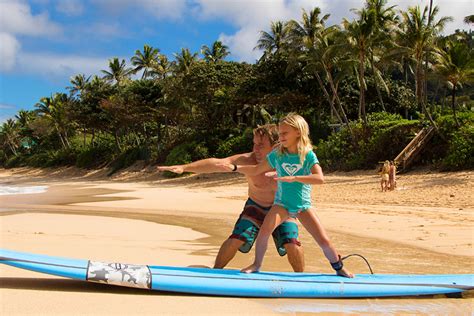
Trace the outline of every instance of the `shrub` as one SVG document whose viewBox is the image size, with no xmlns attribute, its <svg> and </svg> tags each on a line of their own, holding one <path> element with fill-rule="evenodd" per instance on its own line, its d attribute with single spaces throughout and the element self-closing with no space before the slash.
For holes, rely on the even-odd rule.
<svg viewBox="0 0 474 316">
<path fill-rule="evenodd" d="M 418 121 L 410 121 L 403 119 L 398 114 L 380 113 L 374 113 L 368 116 L 368 126 L 364 127 L 361 123 L 351 123 L 352 135 L 347 127 L 338 132 L 333 134 L 325 141 L 321 141 L 318 145 L 317 153 L 324 167 L 334 170 L 370 169 L 375 167 L 379 161 L 390 160 L 395 158 L 398 154 L 408 143 L 415 133 L 420 127 Z"/>
<path fill-rule="evenodd" d="M 188 143 L 183 143 L 174 147 L 168 155 L 165 162 L 166 165 L 177 165 L 190 163 L 190 162 L 206 158 L 209 156 L 208 150 L 206 146 L 202 143 L 198 144 L 194 142 Z M 168 171 L 163 174 L 168 177 L 176 177 L 177 175 Z"/>
<path fill-rule="evenodd" d="M 80 168 L 94 168 L 99 167 L 104 164 L 105 164 L 112 159 L 113 152 L 113 148 L 106 146 L 102 146 L 98 145 L 100 146 L 88 147 L 79 149 L 78 152 L 76 162 L 76 166 Z"/>
<path fill-rule="evenodd" d="M 253 145 L 253 129 L 247 128 L 242 134 L 237 136 L 231 135 L 224 141 L 220 143 L 217 149 L 216 154 L 217 157 L 227 157 L 236 154 L 250 151 Z"/>
<path fill-rule="evenodd" d="M 134 147 L 135 148 L 130 148 L 120 154 L 111 164 L 111 170 L 108 174 L 109 176 L 113 174 L 119 170 L 130 166 L 138 160 L 149 160 L 150 156 L 150 151 L 147 147 L 142 147 L 138 148 Z"/>
</svg>

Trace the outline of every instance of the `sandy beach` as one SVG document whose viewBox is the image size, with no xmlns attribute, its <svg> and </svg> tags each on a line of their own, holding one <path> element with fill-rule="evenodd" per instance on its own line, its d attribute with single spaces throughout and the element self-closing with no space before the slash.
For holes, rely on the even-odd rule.
<svg viewBox="0 0 474 316">
<path fill-rule="evenodd" d="M 220 244 L 228 237 L 245 201 L 247 186 L 244 178 L 235 174 L 195 175 L 174 179 L 165 179 L 151 168 L 137 165 L 109 178 L 104 170 L 87 171 L 70 168 L 49 170 L 29 169 L 0 170 L 0 186 L 47 186 L 45 193 L 0 195 L 0 243 L 2 248 L 55 256 L 129 263 L 185 266 L 194 265 L 212 266 Z M 379 176 L 373 171 L 326 174 L 326 185 L 313 188 L 313 200 L 318 214 L 341 254 L 360 253 L 368 259 L 376 273 L 420 274 L 425 273 L 473 273 L 474 241 L 474 171 L 440 173 L 424 170 L 399 175 L 397 191 L 380 193 Z M 471 294 L 462 299 L 430 298 L 339 300 L 260 299 L 208 297 L 144 291 L 72 281 L 0 265 L 0 286 L 2 315 L 42 314 L 46 315 L 173 314 L 296 314 L 311 313 L 332 314 L 336 313 L 355 314 L 472 314 L 474 301 Z M 305 251 L 306 271 L 331 273 L 330 266 L 305 230 L 301 227 L 301 240 Z M 274 271 L 291 271 L 286 257 L 279 257 L 271 245 L 262 269 Z M 368 273 L 368 268 L 362 260 L 350 257 L 345 263 L 354 273 Z M 252 251 L 249 255 L 238 254 L 228 267 L 241 268 L 252 260 Z"/>
</svg>

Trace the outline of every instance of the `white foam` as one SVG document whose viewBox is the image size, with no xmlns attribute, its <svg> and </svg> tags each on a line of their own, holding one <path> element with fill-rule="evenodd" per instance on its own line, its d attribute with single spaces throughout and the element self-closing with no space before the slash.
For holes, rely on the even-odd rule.
<svg viewBox="0 0 474 316">
<path fill-rule="evenodd" d="M 11 186 L 1 185 L 0 183 L 0 195 L 6 195 L 27 194 L 33 194 L 42 193 L 46 191 L 47 191 L 48 186 Z"/>
</svg>

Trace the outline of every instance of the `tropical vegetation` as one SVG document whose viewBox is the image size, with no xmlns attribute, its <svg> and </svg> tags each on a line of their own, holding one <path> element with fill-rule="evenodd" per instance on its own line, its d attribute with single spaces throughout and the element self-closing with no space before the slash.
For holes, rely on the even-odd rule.
<svg viewBox="0 0 474 316">
<path fill-rule="evenodd" d="M 312 138 L 322 162 L 327 168 L 347 170 L 374 167 L 380 160 L 393 159 L 422 127 L 430 125 L 437 129 L 431 145 L 424 153 L 422 161 L 447 169 L 474 168 L 474 88 L 473 32 L 457 30 L 454 34 L 442 35 L 443 29 L 453 18 L 440 16 L 437 6 L 413 7 L 401 12 L 396 6 L 387 6 L 387 0 L 367 0 L 362 8 L 354 10 L 356 18 L 342 20 L 340 25 L 328 25 L 328 15 L 316 7 L 309 11 L 303 10 L 300 20 L 273 21 L 267 30 L 262 30 L 254 49 L 262 50 L 262 57 L 254 63 L 231 61 L 229 48 L 219 41 L 203 46 L 198 53 L 183 48 L 171 57 L 163 55 L 159 48 L 146 44 L 128 59 L 110 58 L 108 69 L 101 70 L 101 75 L 78 74 L 72 77 L 66 93 L 60 91 L 39 99 L 34 110 L 22 111 L 0 126 L 0 164 L 5 167 L 75 165 L 83 168 L 110 167 L 111 173 L 138 160 L 163 164 L 183 163 L 211 156 L 223 156 L 251 149 L 251 129 L 260 124 L 275 122 L 284 114 L 294 111 L 303 115 L 310 124 Z M 466 25 L 473 25 L 472 15 L 464 18 Z"/>
</svg>

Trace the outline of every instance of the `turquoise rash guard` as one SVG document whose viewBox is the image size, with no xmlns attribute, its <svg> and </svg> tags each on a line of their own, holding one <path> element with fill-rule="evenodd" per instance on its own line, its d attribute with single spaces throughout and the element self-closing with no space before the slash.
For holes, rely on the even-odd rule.
<svg viewBox="0 0 474 316">
<path fill-rule="evenodd" d="M 311 175 L 311 169 L 315 164 L 319 164 L 318 158 L 313 151 L 309 151 L 306 155 L 303 163 L 301 163 L 299 154 L 279 153 L 277 148 L 275 149 L 267 155 L 267 160 L 270 166 L 275 169 L 279 177 L 292 176 Z M 274 203 L 283 207 L 292 215 L 296 215 L 300 211 L 301 211 L 311 208 L 311 185 L 298 182 L 284 182 L 278 181 L 278 185 Z"/>
</svg>

